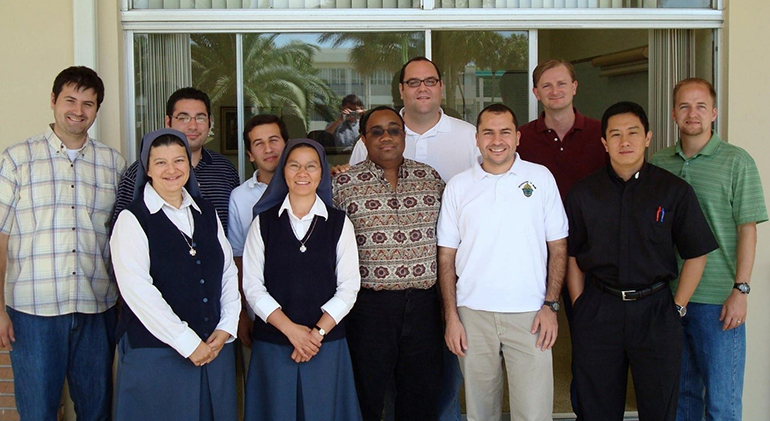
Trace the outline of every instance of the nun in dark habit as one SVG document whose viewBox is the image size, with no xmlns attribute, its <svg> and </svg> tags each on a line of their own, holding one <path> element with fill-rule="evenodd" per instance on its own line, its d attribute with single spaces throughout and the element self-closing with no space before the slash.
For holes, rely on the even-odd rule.
<svg viewBox="0 0 770 421">
<path fill-rule="evenodd" d="M 243 289 L 246 300 L 257 316 L 253 333 L 252 355 L 246 386 L 245 421 L 355 421 L 361 418 L 344 327 L 344 318 L 354 305 L 360 285 L 358 253 L 353 227 L 345 213 L 332 207 L 331 181 L 323 147 L 312 139 L 294 139 L 284 148 L 277 171 L 263 196 L 254 208 L 255 218 L 248 233 L 243 256 Z"/>
<path fill-rule="evenodd" d="M 241 307 L 236 268 L 233 262 L 232 251 L 213 206 L 203 199 L 191 168 L 190 151 L 184 134 L 173 129 L 163 129 L 149 133 L 143 138 L 140 162 L 142 170 L 137 172 L 134 200 L 117 218 L 110 242 L 113 265 L 121 295 L 124 301 L 117 328 L 118 362 L 114 404 L 114 420 L 138 420 L 237 421 L 235 369 L 233 344 Z"/>
</svg>

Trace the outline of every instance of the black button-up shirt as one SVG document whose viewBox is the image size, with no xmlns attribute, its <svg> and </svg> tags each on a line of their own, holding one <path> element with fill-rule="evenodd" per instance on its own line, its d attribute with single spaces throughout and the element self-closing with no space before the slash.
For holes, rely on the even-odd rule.
<svg viewBox="0 0 770 421">
<path fill-rule="evenodd" d="M 608 166 L 577 183 L 569 193 L 566 199 L 565 207 L 569 220 L 569 232 L 568 245 L 569 255 L 575 257 L 580 268 L 583 272 L 605 284 L 625 288 L 643 288 L 660 281 L 670 281 L 678 276 L 676 251 L 685 259 L 699 257 L 719 247 L 702 212 L 694 192 L 689 184 L 665 170 L 645 162 L 639 171 L 626 182 Z"/>
</svg>

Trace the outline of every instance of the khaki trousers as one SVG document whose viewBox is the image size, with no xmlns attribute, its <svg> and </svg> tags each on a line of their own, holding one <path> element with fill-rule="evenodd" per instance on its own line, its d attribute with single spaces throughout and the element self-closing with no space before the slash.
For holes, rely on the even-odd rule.
<svg viewBox="0 0 770 421">
<path fill-rule="evenodd" d="M 530 333 L 536 312 L 520 313 L 500 313 L 472 310 L 465 307 L 458 308 L 460 318 L 464 326 L 468 343 L 465 357 L 460 357 L 460 366 L 464 374 L 467 416 L 468 421 L 491 421 L 500 420 L 502 409 L 503 379 L 503 359 L 507 372 L 511 417 L 511 421 L 552 421 L 553 395 L 553 374 L 551 350 L 543 351 L 535 347 L 539 335 Z"/>
</svg>

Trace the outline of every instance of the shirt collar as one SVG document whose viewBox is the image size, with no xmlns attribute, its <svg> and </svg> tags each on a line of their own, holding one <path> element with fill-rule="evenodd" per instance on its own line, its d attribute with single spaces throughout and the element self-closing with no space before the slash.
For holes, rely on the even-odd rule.
<svg viewBox="0 0 770 421">
<path fill-rule="evenodd" d="M 202 161 L 203 162 L 208 165 L 212 164 L 213 163 L 213 159 L 210 152 L 206 148 L 202 148 L 201 151 L 201 160 L 199 161 L 199 165 Z"/>
<path fill-rule="evenodd" d="M 279 210 L 278 215 L 280 216 L 286 209 L 290 217 L 296 220 L 304 220 L 311 219 L 316 215 L 321 217 L 328 220 L 328 212 L 326 207 L 322 199 L 316 194 L 315 201 L 309 212 L 306 216 L 302 218 L 298 218 L 293 212 L 290 204 L 289 195 L 287 194 Z"/>
<path fill-rule="evenodd" d="M 161 210 L 163 206 L 167 206 L 172 209 L 177 210 L 163 199 L 156 191 L 149 182 L 145 184 L 144 191 L 144 202 L 151 214 L 154 214 Z M 199 215 L 201 211 L 196 202 L 192 198 L 184 187 L 182 189 L 182 203 L 179 209 L 183 209 L 186 207 L 191 207 L 198 211 Z"/>
<path fill-rule="evenodd" d="M 649 165 L 646 160 L 644 160 L 641 168 L 628 180 L 624 180 L 616 173 L 612 167 L 611 163 L 606 166 L 609 176 L 612 181 L 617 182 L 623 184 L 635 182 L 638 180 L 645 179 L 649 171 Z"/>
<path fill-rule="evenodd" d="M 253 174 L 253 176 L 247 180 L 248 186 L 250 188 L 255 188 L 258 186 L 262 186 L 266 187 L 268 185 L 259 181 L 258 180 L 258 170 L 256 170 Z"/>
<path fill-rule="evenodd" d="M 383 182 L 389 184 L 389 181 L 385 178 L 384 173 L 384 169 L 372 161 L 367 157 L 363 163 L 364 167 L 376 177 Z M 398 179 L 404 178 L 404 170 L 409 168 L 408 160 L 405 156 L 399 168 L 398 175 Z"/>
<path fill-rule="evenodd" d="M 66 153 L 67 149 L 63 142 L 57 136 L 53 129 L 53 124 L 50 124 L 46 131 L 45 136 L 51 148 L 55 150 L 59 151 L 62 157 L 68 157 Z M 87 138 L 83 146 L 80 150 L 80 155 L 84 156 L 90 150 L 89 146 L 91 142 L 91 138 L 87 136 Z"/>
<path fill-rule="evenodd" d="M 585 117 L 573 106 L 573 111 L 575 114 L 575 120 L 571 129 L 570 128 L 570 132 L 576 130 L 583 130 L 585 123 Z M 543 111 L 539 116 L 535 123 L 536 131 L 540 132 L 544 132 L 550 130 L 545 123 L 545 112 Z"/>
<path fill-rule="evenodd" d="M 451 132 L 451 122 L 448 116 L 444 112 L 442 108 L 439 108 L 440 118 L 438 122 L 431 128 L 421 135 L 413 131 L 407 126 L 405 125 L 407 135 L 412 136 L 423 136 L 431 134 L 436 134 L 432 132 L 440 133 Z M 399 112 L 402 118 L 404 117 L 404 112 L 405 108 L 402 108 Z"/>
<path fill-rule="evenodd" d="M 691 159 L 696 157 L 700 155 L 713 155 L 719 147 L 723 142 L 719 136 L 716 132 L 712 131 L 712 135 L 710 139 L 706 144 L 700 151 L 690 158 Z M 680 156 L 686 160 L 683 153 L 682 146 L 682 142 L 681 137 L 677 142 L 675 147 L 674 154 Z"/>
<path fill-rule="evenodd" d="M 521 161 L 522 161 L 517 151 L 515 155 L 514 161 L 510 169 L 504 173 L 500 174 L 491 174 L 485 171 L 482 167 L 482 159 L 477 160 L 480 161 L 472 167 L 472 176 L 474 182 L 479 182 L 487 177 L 495 177 L 503 175 L 510 174 L 516 175 L 521 169 L 522 164 Z"/>
</svg>

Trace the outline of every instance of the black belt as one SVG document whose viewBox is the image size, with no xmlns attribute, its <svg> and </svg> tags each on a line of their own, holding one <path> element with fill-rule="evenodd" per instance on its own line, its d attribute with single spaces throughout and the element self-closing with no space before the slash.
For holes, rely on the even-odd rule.
<svg viewBox="0 0 770 421">
<path fill-rule="evenodd" d="M 622 298 L 623 301 L 632 301 L 649 296 L 663 289 L 667 286 L 667 282 L 658 282 L 647 288 L 641 289 L 622 290 L 608 286 L 593 278 L 593 284 L 602 291 Z"/>
</svg>

